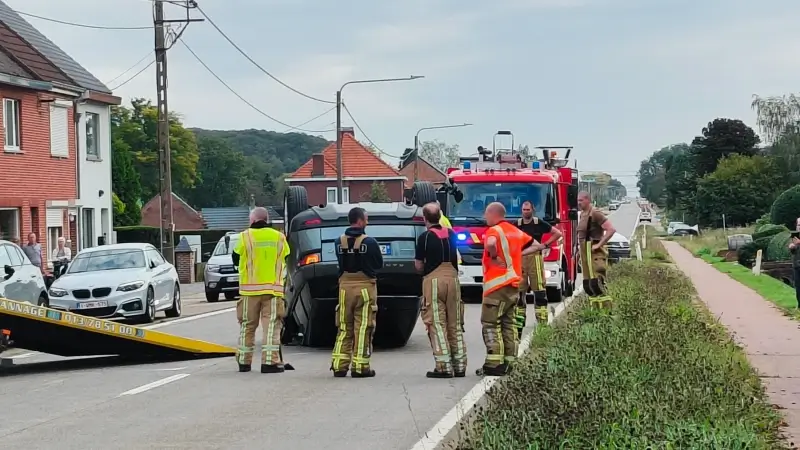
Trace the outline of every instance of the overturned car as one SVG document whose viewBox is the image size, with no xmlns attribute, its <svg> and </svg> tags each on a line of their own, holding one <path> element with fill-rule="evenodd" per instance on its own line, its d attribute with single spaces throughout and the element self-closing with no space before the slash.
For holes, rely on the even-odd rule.
<svg viewBox="0 0 800 450">
<path fill-rule="evenodd" d="M 414 262 L 416 239 L 425 229 L 420 205 L 436 200 L 434 189 L 425 189 L 426 195 L 416 195 L 413 203 L 380 203 L 328 204 L 324 206 L 308 206 L 306 188 L 299 186 L 289 186 L 285 195 L 285 233 L 291 249 L 287 264 L 286 296 L 287 308 L 283 343 L 316 347 L 333 346 L 337 331 L 334 323 L 335 311 L 338 301 L 338 263 L 334 246 L 349 225 L 347 218 L 349 210 L 356 206 L 364 208 L 370 220 L 365 233 L 377 240 L 383 254 L 384 264 L 377 278 L 378 308 L 374 345 L 378 347 L 402 347 L 407 343 L 418 321 L 421 303 L 421 274 L 416 271 Z"/>
</svg>

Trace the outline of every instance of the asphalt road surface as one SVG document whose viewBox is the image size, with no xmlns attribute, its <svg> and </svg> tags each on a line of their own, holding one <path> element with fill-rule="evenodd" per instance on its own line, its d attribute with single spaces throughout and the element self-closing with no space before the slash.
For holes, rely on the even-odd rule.
<svg viewBox="0 0 800 450">
<path fill-rule="evenodd" d="M 36 353 L 17 361 L 17 367 L 0 377 L 0 440 L 4 448 L 71 449 L 261 449 L 266 448 L 348 450 L 361 447 L 408 450 L 480 380 L 473 371 L 481 365 L 485 354 L 479 323 L 480 305 L 466 305 L 466 343 L 470 360 L 466 379 L 430 380 L 424 374 L 434 366 L 430 346 L 420 321 L 406 348 L 375 352 L 372 365 L 378 376 L 371 379 L 334 379 L 329 371 L 330 351 L 295 347 L 284 348 L 285 359 L 298 369 L 278 375 L 264 375 L 256 371 L 240 375 L 232 358 L 146 365 L 120 366 L 104 358 L 68 359 Z M 234 311 L 224 309 L 158 325 L 161 331 L 233 346 L 237 345 L 237 327 Z M 631 236 L 639 209 L 634 205 L 625 205 L 609 216 L 620 233 Z"/>
</svg>

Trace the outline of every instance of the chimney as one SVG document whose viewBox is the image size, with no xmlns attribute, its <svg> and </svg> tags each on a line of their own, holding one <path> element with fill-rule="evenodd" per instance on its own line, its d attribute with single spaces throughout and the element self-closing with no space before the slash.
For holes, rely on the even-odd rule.
<svg viewBox="0 0 800 450">
<path fill-rule="evenodd" d="M 350 135 L 350 137 L 355 138 L 354 129 L 351 127 L 341 127 L 340 130 L 340 135 L 343 139 L 345 134 L 346 135 Z"/>
<path fill-rule="evenodd" d="M 325 174 L 324 166 L 325 166 L 324 156 L 322 153 L 312 154 L 312 177 L 323 177 Z"/>
</svg>

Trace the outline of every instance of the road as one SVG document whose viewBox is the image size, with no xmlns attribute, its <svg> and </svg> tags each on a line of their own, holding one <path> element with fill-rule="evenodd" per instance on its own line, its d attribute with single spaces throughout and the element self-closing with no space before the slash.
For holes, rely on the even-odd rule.
<svg viewBox="0 0 800 450">
<path fill-rule="evenodd" d="M 133 366 L 103 366 L 104 359 L 68 360 L 38 353 L 18 362 L 20 366 L 2 378 L 0 422 L 0 439 L 6 448 L 77 449 L 93 448 L 124 449 L 252 449 L 276 446 L 282 448 L 343 450 L 363 446 L 408 450 L 481 380 L 472 371 L 481 365 L 485 353 L 479 324 L 480 305 L 466 305 L 466 342 L 470 359 L 467 378 L 434 381 L 423 376 L 433 363 L 429 342 L 420 322 L 406 348 L 376 352 L 372 361 L 378 377 L 371 379 L 334 379 L 329 371 L 330 351 L 295 347 L 285 348 L 285 359 L 298 369 L 279 375 L 263 375 L 257 372 L 239 374 L 233 358 Z M 157 325 L 161 331 L 236 346 L 236 325 L 234 313 L 226 309 Z M 610 216 L 621 234 L 631 235 L 637 215 L 636 206 L 625 205 Z"/>
</svg>

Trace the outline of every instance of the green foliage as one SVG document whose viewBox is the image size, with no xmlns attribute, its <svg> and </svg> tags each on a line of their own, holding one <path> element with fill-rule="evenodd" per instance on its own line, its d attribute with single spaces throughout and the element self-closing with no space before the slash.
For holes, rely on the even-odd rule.
<svg viewBox="0 0 800 450">
<path fill-rule="evenodd" d="M 389 195 L 386 187 L 383 182 L 372 182 L 369 195 L 369 201 L 376 203 L 390 203 L 391 199 Z"/>
<path fill-rule="evenodd" d="M 787 260 L 791 258 L 791 255 L 788 249 L 791 238 L 791 233 L 788 231 L 784 231 L 777 234 L 772 237 L 767 247 L 767 252 L 770 260 L 777 261 Z"/>
<path fill-rule="evenodd" d="M 113 219 L 115 226 L 138 225 L 141 221 L 140 204 L 144 201 L 139 173 L 134 164 L 134 157 L 131 146 L 123 137 L 120 128 L 130 127 L 129 111 L 115 107 L 112 110 L 111 132 L 112 138 L 112 185 L 113 191 L 125 206 L 120 213 L 115 213 Z"/>
<path fill-rule="evenodd" d="M 753 240 L 758 240 L 767 237 L 771 237 L 775 235 L 788 230 L 785 226 L 781 225 L 767 224 L 758 229 L 752 234 Z"/>
<path fill-rule="evenodd" d="M 758 231 L 764 227 L 768 225 L 773 225 L 770 221 L 770 214 L 768 213 L 764 213 L 756 222 L 755 231 Z"/>
<path fill-rule="evenodd" d="M 780 224 L 785 226 L 790 229 L 795 229 L 797 217 L 800 217 L 800 185 L 788 189 L 781 193 L 775 200 L 772 206 L 770 213 L 771 222 L 775 224 Z"/>
<path fill-rule="evenodd" d="M 458 166 L 460 154 L 458 145 L 448 145 L 444 142 L 438 140 L 421 142 L 419 145 L 420 156 L 426 159 L 433 166 L 443 171 L 450 167 Z"/>
<path fill-rule="evenodd" d="M 686 221 L 694 224 L 697 220 L 696 204 L 697 184 L 698 179 L 694 177 L 695 169 L 692 157 L 688 147 L 680 147 L 665 163 L 665 174 L 666 208 L 686 215 Z"/>
<path fill-rule="evenodd" d="M 642 197 L 662 208 L 666 206 L 667 195 L 666 186 L 666 166 L 675 154 L 688 151 L 688 144 L 677 144 L 668 146 L 661 149 L 652 154 L 649 158 L 641 162 L 638 174 L 637 186 Z"/>
<path fill-rule="evenodd" d="M 149 243 L 160 249 L 161 242 L 160 231 L 159 227 L 139 226 L 130 226 L 126 227 L 117 227 L 114 229 L 117 233 L 117 243 Z M 174 245 L 177 246 L 181 235 L 200 235 L 201 239 L 201 253 L 212 252 L 220 239 L 229 231 L 238 231 L 236 230 L 193 230 L 182 232 L 177 229 L 174 235 Z"/>
<path fill-rule="evenodd" d="M 728 226 L 743 226 L 754 222 L 769 210 L 776 195 L 774 187 L 776 179 L 780 178 L 780 171 L 769 157 L 761 156 L 732 155 L 721 158 L 715 170 L 698 180 L 696 199 L 698 222 L 701 226 L 721 227 L 723 213 Z"/>
<path fill-rule="evenodd" d="M 519 359 L 513 372 L 490 390 L 487 403 L 457 448 L 478 450 L 533 449 L 699 449 L 760 450 L 788 448 L 780 439 L 781 418 L 767 400 L 758 376 L 722 326 L 706 311 L 692 303 L 695 293 L 692 283 L 677 270 L 662 264 L 630 261 L 613 266 L 609 271 L 609 293 L 615 304 L 611 311 L 590 308 L 586 297 L 580 296 L 558 326 L 537 329 L 532 351 Z"/>
<path fill-rule="evenodd" d="M 126 206 L 120 199 L 117 195 L 116 193 L 112 192 L 112 196 L 113 212 L 114 215 L 120 215 L 124 213 Z"/>
<path fill-rule="evenodd" d="M 721 159 L 733 155 L 753 156 L 757 151 L 756 146 L 760 143 L 760 139 L 753 129 L 737 119 L 717 118 L 702 129 L 702 135 L 695 138 L 692 143 L 692 155 L 696 172 L 696 176 L 701 177 L 715 171 Z"/>
<path fill-rule="evenodd" d="M 737 250 L 737 260 L 739 264 L 750 269 L 754 266 L 758 249 L 765 250 L 762 246 L 768 244 L 770 237 L 762 238 L 767 242 L 751 242 L 744 245 Z"/>
<path fill-rule="evenodd" d="M 238 206 L 247 204 L 246 192 L 249 170 L 244 156 L 241 152 L 235 151 L 224 141 L 218 138 L 210 137 L 198 138 L 198 150 L 200 157 L 197 170 L 197 179 L 195 187 L 187 198 L 190 204 L 200 207 L 215 207 Z"/>
</svg>

